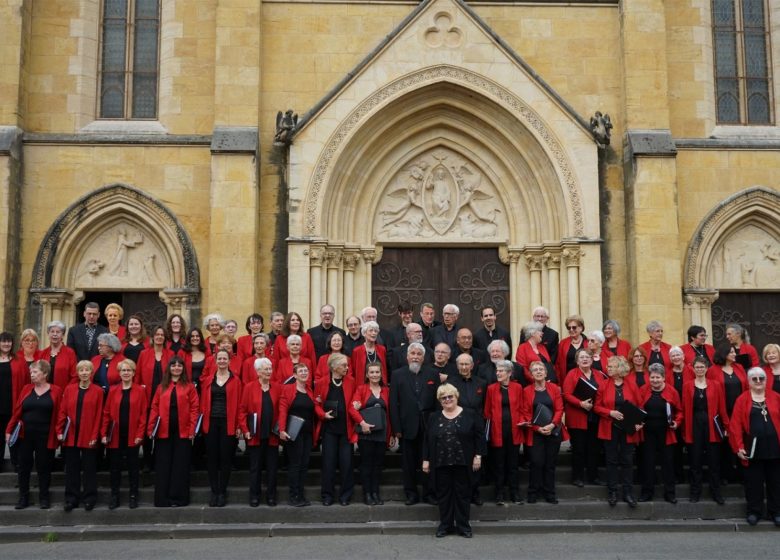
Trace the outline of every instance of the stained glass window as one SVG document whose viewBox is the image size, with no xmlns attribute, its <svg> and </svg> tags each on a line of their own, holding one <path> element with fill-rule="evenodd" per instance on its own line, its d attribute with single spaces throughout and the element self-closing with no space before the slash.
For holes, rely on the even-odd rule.
<svg viewBox="0 0 780 560">
<path fill-rule="evenodd" d="M 153 119 L 157 117 L 157 88 L 158 80 L 160 11 L 159 0 L 104 0 L 102 18 L 99 111 L 100 118 L 115 119 Z"/>
</svg>

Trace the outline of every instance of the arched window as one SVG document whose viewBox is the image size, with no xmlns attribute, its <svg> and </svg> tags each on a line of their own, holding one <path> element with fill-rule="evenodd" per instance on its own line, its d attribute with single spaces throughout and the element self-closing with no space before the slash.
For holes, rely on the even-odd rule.
<svg viewBox="0 0 780 560">
<path fill-rule="evenodd" d="M 713 30 L 716 88 L 717 120 L 719 124 L 750 125 L 767 125 L 773 122 L 770 79 L 768 17 L 765 0 L 712 0 Z"/>
<path fill-rule="evenodd" d="M 102 5 L 100 70 L 99 81 L 99 117 L 106 119 L 157 119 L 157 108 L 159 53 L 160 0 L 104 0 Z"/>
</svg>

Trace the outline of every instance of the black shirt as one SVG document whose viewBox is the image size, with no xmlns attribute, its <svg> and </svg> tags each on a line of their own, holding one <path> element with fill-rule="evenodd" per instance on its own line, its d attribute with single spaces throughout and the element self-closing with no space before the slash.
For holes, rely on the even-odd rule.
<svg viewBox="0 0 780 560">
<path fill-rule="evenodd" d="M 346 423 L 344 419 L 346 414 L 346 406 L 343 388 L 343 385 L 336 386 L 331 380 L 326 399 L 328 406 L 324 406 L 326 411 L 335 411 L 335 419 L 324 423 L 324 431 L 329 433 L 342 435 L 346 433 Z M 334 402 L 336 406 L 332 406 Z"/>
<path fill-rule="evenodd" d="M 663 398 L 661 392 L 653 390 L 644 408 L 647 413 L 646 421 L 646 427 L 653 430 L 657 430 L 664 429 L 668 426 L 666 408 L 667 403 Z"/>
<path fill-rule="evenodd" d="M 695 417 L 700 417 L 706 420 L 708 415 L 708 408 L 706 390 L 698 387 L 694 387 L 693 410 Z"/>
<path fill-rule="evenodd" d="M 132 388 L 122 389 L 122 395 L 119 410 L 119 444 L 121 448 L 127 446 L 129 434 L 130 395 Z"/>
<path fill-rule="evenodd" d="M 736 399 L 742 394 L 743 390 L 741 381 L 735 373 L 729 375 L 724 370 L 723 374 L 724 380 L 724 386 L 726 398 L 726 406 L 728 414 L 731 415 Z"/>
<path fill-rule="evenodd" d="M 304 423 L 301 429 L 301 433 L 311 433 L 313 430 L 314 406 L 313 402 L 307 393 L 302 393 L 296 390 L 296 395 L 288 411 L 289 415 L 297 416 L 303 419 Z"/>
<path fill-rule="evenodd" d="M 145 349 L 143 342 L 140 342 L 135 344 L 128 342 L 124 349 L 122 353 L 127 358 L 137 363 L 141 352 Z"/>
<path fill-rule="evenodd" d="M 463 447 L 458 436 L 459 426 L 462 415 L 462 413 L 452 419 L 448 419 L 442 414 L 437 415 L 436 420 L 438 422 L 439 436 L 435 452 L 436 454 L 436 459 L 435 463 L 437 467 L 445 466 L 466 465 L 466 460 Z"/>
<path fill-rule="evenodd" d="M 361 430 L 358 433 L 360 439 L 368 441 L 373 441 L 382 442 L 386 441 L 386 435 L 387 425 L 383 430 L 374 430 L 367 434 L 363 434 Z M 363 409 L 375 407 L 381 407 L 386 414 L 387 408 L 386 403 L 381 397 L 377 397 L 372 394 L 367 400 Z"/>
<path fill-rule="evenodd" d="M 25 433 L 48 433 L 51 425 L 51 416 L 53 412 L 54 405 L 50 390 L 48 390 L 40 396 L 33 390 L 25 399 L 22 404 L 22 413 L 21 418 L 25 429 Z"/>
<path fill-rule="evenodd" d="M 13 409 L 12 380 L 12 374 L 10 361 L 8 362 L 0 362 L 0 416 L 11 416 Z M 1 429 L 5 429 L 4 425 Z"/>
<path fill-rule="evenodd" d="M 193 361 L 192 364 L 192 372 L 191 370 L 192 382 L 196 388 L 199 386 L 199 382 L 205 363 L 205 359 L 197 362 Z"/>
<path fill-rule="evenodd" d="M 88 388 L 79 387 L 79 390 L 77 399 L 76 416 L 73 428 L 75 429 L 74 436 L 74 446 L 78 448 L 78 442 L 81 424 L 81 420 L 83 409 L 83 402 Z"/>
<path fill-rule="evenodd" d="M 178 404 L 176 392 L 176 386 L 174 386 L 171 392 L 169 410 L 169 438 L 171 439 L 175 438 L 180 439 L 179 429 L 178 408 Z"/>
<path fill-rule="evenodd" d="M 262 391 L 262 408 L 260 417 L 258 420 L 258 430 L 260 435 L 260 439 L 268 439 L 271 433 L 273 416 L 273 402 L 269 391 Z"/>
<path fill-rule="evenodd" d="M 750 434 L 756 441 L 755 452 L 753 458 L 763 460 L 770 460 L 780 458 L 780 442 L 778 442 L 778 436 L 769 412 L 765 407 L 765 403 L 759 403 L 753 402 L 750 414 Z M 748 454 L 750 453 L 750 448 L 747 448 Z M 752 441 L 750 444 L 752 448 Z M 765 415 L 761 412 L 764 411 Z"/>
<path fill-rule="evenodd" d="M 211 385 L 211 403 L 210 418 L 227 418 L 227 398 L 226 391 L 227 381 L 224 385 L 220 386 L 217 381 L 217 376 L 215 375 Z"/>
</svg>

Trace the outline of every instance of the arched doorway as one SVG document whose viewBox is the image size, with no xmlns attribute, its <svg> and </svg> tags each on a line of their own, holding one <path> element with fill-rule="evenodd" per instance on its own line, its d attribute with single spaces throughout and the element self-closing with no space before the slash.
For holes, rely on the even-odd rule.
<svg viewBox="0 0 780 560">
<path fill-rule="evenodd" d="M 172 213 L 156 200 L 138 189 L 117 183 L 100 188 L 71 205 L 52 225 L 41 243 L 33 273 L 25 325 L 35 325 L 40 331 L 51 320 L 60 320 L 70 327 L 78 321 L 77 306 L 85 301 L 87 294 L 114 294 L 124 300 L 124 294 L 138 294 L 137 304 L 151 293 L 168 313 L 180 313 L 190 322 L 199 320 L 200 308 L 199 268 L 193 244 L 185 229 Z"/>
</svg>

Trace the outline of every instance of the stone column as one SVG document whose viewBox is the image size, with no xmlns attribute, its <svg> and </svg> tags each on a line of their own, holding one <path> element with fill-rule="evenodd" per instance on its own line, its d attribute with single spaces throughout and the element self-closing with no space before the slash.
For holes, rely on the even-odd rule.
<svg viewBox="0 0 780 560">
<path fill-rule="evenodd" d="M 159 296 L 161 301 L 166 304 L 168 316 L 175 314 L 179 314 L 186 320 L 188 325 L 196 325 L 201 323 L 201 310 L 199 304 L 199 291 L 196 289 L 181 289 L 169 288 L 159 292 Z"/>
<path fill-rule="evenodd" d="M 712 337 L 712 305 L 719 295 L 718 290 L 696 289 L 686 289 L 684 292 L 684 315 L 685 325 L 698 325 L 704 327 Z"/>
<path fill-rule="evenodd" d="M 372 268 L 373 264 L 377 264 L 381 259 L 382 253 L 381 248 L 365 248 L 360 251 L 363 261 L 363 276 L 361 284 L 362 291 L 355 299 L 353 312 L 357 313 L 362 308 L 371 304 L 372 296 Z"/>
<path fill-rule="evenodd" d="M 341 289 L 339 276 L 342 256 L 342 250 L 338 248 L 329 248 L 326 255 L 327 267 L 327 289 L 325 302 L 334 306 L 338 305 Z"/>
<path fill-rule="evenodd" d="M 76 323 L 75 312 L 75 307 L 73 299 L 73 293 L 64 289 L 51 288 L 53 289 L 45 289 L 33 290 L 33 301 L 40 306 L 40 324 L 34 326 L 39 334 L 40 338 L 40 347 L 43 348 L 49 345 L 48 334 L 46 328 L 49 322 L 57 320 L 62 321 L 68 329 Z"/>
<path fill-rule="evenodd" d="M 560 295 L 560 278 L 561 256 L 559 253 L 546 252 L 544 256 L 544 262 L 547 269 L 548 297 L 548 302 L 547 306 L 550 316 L 549 323 L 552 325 L 560 325 L 561 306 Z"/>
<path fill-rule="evenodd" d="M 326 259 L 326 248 L 321 245 L 312 245 L 309 250 L 310 274 L 310 289 L 309 296 L 310 310 L 308 320 L 310 325 L 316 325 L 319 321 L 319 310 L 323 304 L 322 297 L 325 288 L 322 277 L 322 269 Z"/>
<path fill-rule="evenodd" d="M 567 291 L 567 301 L 566 316 L 568 316 L 579 313 L 579 266 L 581 253 L 577 247 L 564 249 L 562 255 L 566 269 Z"/>
<path fill-rule="evenodd" d="M 343 265 L 343 296 L 337 306 L 337 315 L 341 320 L 345 320 L 347 316 L 354 312 L 355 298 L 355 271 L 360 261 L 360 253 L 355 251 L 346 250 L 343 255 L 342 259 Z"/>
<path fill-rule="evenodd" d="M 540 255 L 530 254 L 526 254 L 525 257 L 528 268 L 530 272 L 530 305 L 531 309 L 536 307 L 542 305 L 542 261 Z M 528 319 L 530 321 L 530 314 Z"/>
<path fill-rule="evenodd" d="M 503 247 L 499 247 L 499 258 L 503 264 L 509 264 L 509 281 L 510 291 L 509 298 L 510 322 L 508 327 L 512 335 L 519 332 L 520 326 L 524 316 L 523 301 L 525 300 L 521 297 L 522 289 L 521 274 L 519 262 L 522 255 L 521 251 L 517 249 L 510 249 Z M 518 342 L 520 337 L 515 337 Z M 509 350 L 513 352 L 514 348 Z"/>
</svg>

